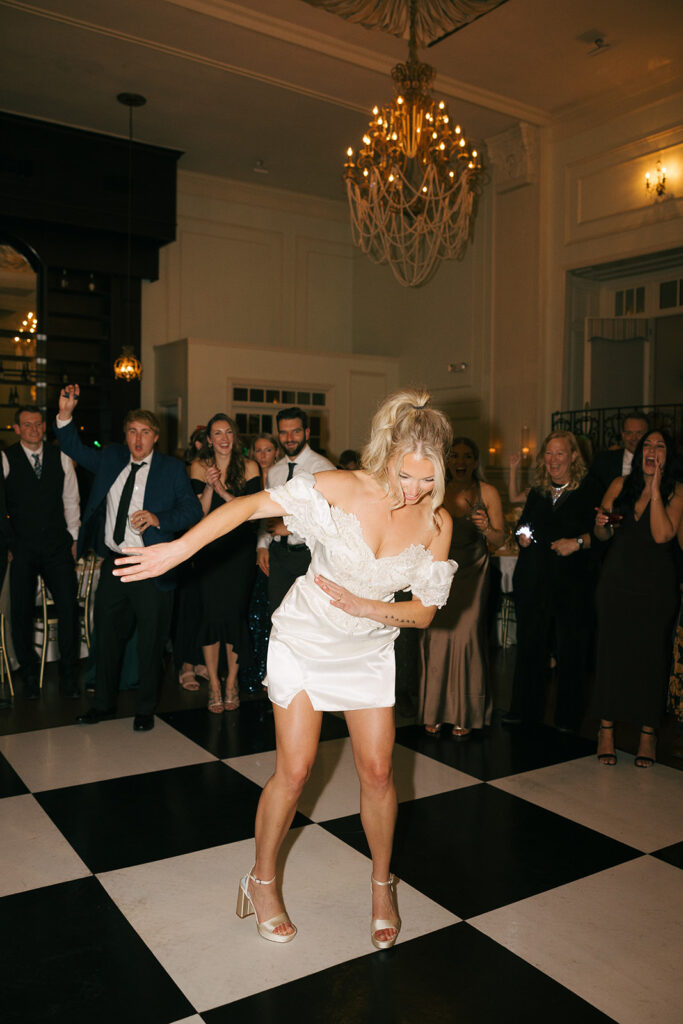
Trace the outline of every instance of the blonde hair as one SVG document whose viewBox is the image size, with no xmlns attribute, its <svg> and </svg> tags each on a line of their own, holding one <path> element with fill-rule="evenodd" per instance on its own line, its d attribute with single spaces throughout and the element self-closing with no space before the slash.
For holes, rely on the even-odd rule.
<svg viewBox="0 0 683 1024">
<path fill-rule="evenodd" d="M 588 471 L 579 445 L 575 436 L 571 431 L 563 430 L 558 430 L 550 433 L 544 440 L 537 456 L 534 483 L 535 488 L 544 494 L 550 493 L 552 486 L 550 475 L 545 465 L 544 458 L 547 447 L 550 441 L 557 439 L 567 439 L 571 453 L 576 453 L 576 457 L 570 465 L 570 477 L 567 490 L 571 491 L 578 488 Z"/>
<path fill-rule="evenodd" d="M 387 396 L 380 405 L 372 421 L 370 439 L 361 453 L 361 467 L 386 488 L 393 501 L 393 508 L 399 508 L 405 501 L 398 484 L 398 476 L 405 456 L 411 454 L 431 461 L 434 468 L 434 487 L 430 495 L 433 515 L 443 502 L 445 487 L 445 457 L 452 444 L 452 428 L 446 416 L 440 411 L 429 406 L 430 396 L 427 392 L 415 389 L 404 389 Z M 394 459 L 396 468 L 395 482 L 392 486 L 388 471 L 388 463 Z"/>
</svg>

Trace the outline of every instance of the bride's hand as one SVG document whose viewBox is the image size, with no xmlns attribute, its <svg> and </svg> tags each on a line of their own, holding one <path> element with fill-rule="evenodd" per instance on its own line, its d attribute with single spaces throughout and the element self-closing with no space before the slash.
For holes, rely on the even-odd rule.
<svg viewBox="0 0 683 1024">
<path fill-rule="evenodd" d="M 183 559 L 176 547 L 176 542 L 168 542 L 137 548 L 128 547 L 124 549 L 124 556 L 115 559 L 116 567 L 113 571 L 113 575 L 120 577 L 125 582 L 144 580 L 162 575 L 180 563 Z"/>
<path fill-rule="evenodd" d="M 357 617 L 367 617 L 367 604 L 365 600 L 356 596 L 340 585 L 329 580 L 323 576 L 317 575 L 314 579 L 315 583 L 331 598 L 331 604 L 350 615 Z"/>
</svg>

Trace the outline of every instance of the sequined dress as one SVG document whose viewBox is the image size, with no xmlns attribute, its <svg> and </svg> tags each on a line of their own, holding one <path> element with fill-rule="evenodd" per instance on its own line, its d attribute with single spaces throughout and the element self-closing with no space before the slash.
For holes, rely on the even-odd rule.
<svg viewBox="0 0 683 1024">
<path fill-rule="evenodd" d="M 313 555 L 308 572 L 296 581 L 273 616 L 268 655 L 266 683 L 271 701 L 285 708 L 300 691 L 305 690 L 316 710 L 340 711 L 393 706 L 395 686 L 393 645 L 399 629 L 367 619 L 352 616 L 333 606 L 329 598 L 313 581 L 320 574 L 343 586 L 357 596 L 391 602 L 395 592 L 409 589 L 424 605 L 441 607 L 446 603 L 457 564 L 452 561 L 436 561 L 423 545 L 411 545 L 395 556 L 377 558 L 365 542 L 358 517 L 330 504 L 315 487 L 315 477 L 302 471 L 284 486 L 269 489 L 270 497 L 284 509 L 286 527 L 304 537 Z"/>
</svg>

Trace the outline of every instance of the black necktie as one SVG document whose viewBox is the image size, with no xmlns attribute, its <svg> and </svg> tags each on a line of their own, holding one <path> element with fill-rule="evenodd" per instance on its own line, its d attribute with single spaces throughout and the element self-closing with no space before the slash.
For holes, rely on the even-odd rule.
<svg viewBox="0 0 683 1024">
<path fill-rule="evenodd" d="M 39 453 L 32 453 L 32 458 L 34 461 L 34 470 L 37 477 L 39 479 L 41 478 L 42 470 L 40 455 Z"/>
<path fill-rule="evenodd" d="M 120 499 L 114 528 L 113 539 L 116 544 L 120 544 L 124 539 L 130 502 L 134 488 L 136 473 L 147 463 L 143 462 L 141 463 L 132 463 L 130 467 L 130 471 L 123 488 Z"/>
<path fill-rule="evenodd" d="M 292 478 L 294 471 L 295 468 L 297 464 L 296 462 L 290 462 L 288 468 L 288 472 L 287 481 L 288 481 Z"/>
</svg>

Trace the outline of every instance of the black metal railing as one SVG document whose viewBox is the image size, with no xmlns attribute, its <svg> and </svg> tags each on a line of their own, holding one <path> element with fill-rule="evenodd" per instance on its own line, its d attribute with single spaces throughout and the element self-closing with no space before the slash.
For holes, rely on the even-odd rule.
<svg viewBox="0 0 683 1024">
<path fill-rule="evenodd" d="M 570 430 L 576 435 L 589 437 L 594 451 L 608 448 L 612 445 L 621 443 L 621 430 L 624 417 L 634 410 L 633 405 L 601 408 L 587 408 L 574 410 L 558 411 L 552 414 L 552 430 Z M 651 426 L 665 431 L 675 440 L 680 440 L 683 434 L 683 405 L 679 404 L 642 405 L 638 410 L 645 413 Z"/>
</svg>

